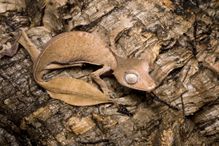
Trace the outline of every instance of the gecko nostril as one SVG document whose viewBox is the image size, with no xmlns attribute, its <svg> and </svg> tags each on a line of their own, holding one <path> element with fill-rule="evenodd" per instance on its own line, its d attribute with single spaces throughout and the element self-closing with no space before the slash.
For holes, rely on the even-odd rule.
<svg viewBox="0 0 219 146">
<path fill-rule="evenodd" d="M 134 73 L 128 73 L 126 74 L 125 75 L 125 81 L 129 84 L 133 84 L 137 83 L 138 79 L 138 75 Z"/>
</svg>

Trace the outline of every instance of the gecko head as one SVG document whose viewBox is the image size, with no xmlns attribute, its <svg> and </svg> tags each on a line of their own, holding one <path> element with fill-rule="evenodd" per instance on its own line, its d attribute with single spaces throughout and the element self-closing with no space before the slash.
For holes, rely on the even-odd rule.
<svg viewBox="0 0 219 146">
<path fill-rule="evenodd" d="M 144 60 L 138 59 L 124 59 L 122 60 L 120 59 L 116 68 L 115 68 L 113 73 L 119 83 L 126 87 L 138 90 L 144 91 L 148 91 L 148 92 L 152 90 L 156 87 L 156 83 L 155 82 L 149 74 L 149 67 L 148 63 Z"/>
</svg>

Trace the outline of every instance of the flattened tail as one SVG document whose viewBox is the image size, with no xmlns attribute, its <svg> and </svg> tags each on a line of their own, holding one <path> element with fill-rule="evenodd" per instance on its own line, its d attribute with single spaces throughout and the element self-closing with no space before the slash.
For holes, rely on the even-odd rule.
<svg viewBox="0 0 219 146">
<path fill-rule="evenodd" d="M 103 103 L 109 103 L 113 101 L 109 98 L 109 97 L 105 95 L 99 90 L 95 87 L 90 84 L 87 83 L 87 82 L 69 77 L 65 76 L 61 76 L 63 77 L 56 77 L 47 81 L 41 80 L 43 79 L 38 79 L 36 80 L 39 85 L 46 89 L 48 93 L 52 98 L 57 99 L 63 101 L 68 104 L 76 106 L 88 106 L 95 105 Z"/>
</svg>

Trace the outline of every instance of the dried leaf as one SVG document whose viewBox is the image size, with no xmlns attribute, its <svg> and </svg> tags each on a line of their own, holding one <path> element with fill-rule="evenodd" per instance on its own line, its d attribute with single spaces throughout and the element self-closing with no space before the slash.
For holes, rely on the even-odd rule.
<svg viewBox="0 0 219 146">
<path fill-rule="evenodd" d="M 25 2 L 24 0 L 0 0 L 0 13 L 3 13 L 10 10 L 10 11 L 15 10 L 19 11 L 26 7 Z"/>
<path fill-rule="evenodd" d="M 59 7 L 61 6 L 62 2 L 58 3 L 58 1 L 54 1 L 46 5 L 45 13 L 43 17 L 43 23 L 44 27 L 50 30 L 57 31 L 57 30 L 60 31 L 63 27 L 62 23 L 58 10 Z M 64 4 L 64 1 L 63 2 Z"/>
<path fill-rule="evenodd" d="M 88 83 L 84 81 L 80 80 L 65 76 L 61 76 L 63 77 L 56 77 L 52 79 L 45 83 L 46 86 L 52 86 L 54 90 L 52 91 L 48 91 L 49 95 L 53 98 L 64 101 L 65 102 L 72 105 L 79 106 L 86 106 L 99 104 L 104 103 L 113 102 L 99 90 L 93 86 Z"/>
<path fill-rule="evenodd" d="M 5 34 L 1 36 L 0 37 L 0 43 L 1 41 L 0 48 L 0 59 L 4 56 L 9 56 L 11 57 L 17 52 L 18 48 L 18 44 L 17 40 L 14 39 L 18 39 L 20 35 L 18 34 L 12 34 L 14 35 L 18 35 L 13 37 L 15 38 L 12 38 L 9 34 Z"/>
</svg>

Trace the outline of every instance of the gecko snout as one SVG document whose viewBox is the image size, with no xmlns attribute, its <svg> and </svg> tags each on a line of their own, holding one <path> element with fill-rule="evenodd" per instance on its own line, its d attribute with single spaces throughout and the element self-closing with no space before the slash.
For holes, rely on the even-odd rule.
<svg viewBox="0 0 219 146">
<path fill-rule="evenodd" d="M 121 84 L 127 87 L 138 90 L 150 92 L 151 91 L 156 87 L 156 83 L 155 82 L 152 78 L 148 73 L 142 74 L 139 73 L 135 71 L 127 71 L 129 72 L 124 72 L 122 76 L 123 76 L 122 78 L 120 73 L 118 76 L 115 72 L 114 74 L 115 76 L 119 82 Z"/>
<path fill-rule="evenodd" d="M 126 87 L 138 90 L 149 92 L 156 88 L 156 84 L 153 78 L 150 76 L 149 71 L 149 65 L 145 60 L 141 59 L 131 59 L 127 58 L 129 59 L 123 59 L 122 62 L 119 62 L 117 68 L 115 68 L 113 73 L 119 83 Z"/>
<path fill-rule="evenodd" d="M 130 74 L 125 74 L 125 80 L 128 85 L 126 86 L 129 86 L 131 88 L 143 91 L 145 91 L 149 92 L 153 90 L 154 88 L 155 90 L 156 84 L 155 82 L 149 74 L 146 74 L 140 75 L 136 73 L 128 73 Z"/>
<path fill-rule="evenodd" d="M 156 84 L 154 80 L 155 79 L 151 79 L 153 78 L 149 75 L 148 75 L 146 83 L 144 84 L 146 84 L 145 88 L 146 86 L 145 91 L 151 92 L 149 91 L 151 91 L 155 89 L 157 85 Z"/>
</svg>

